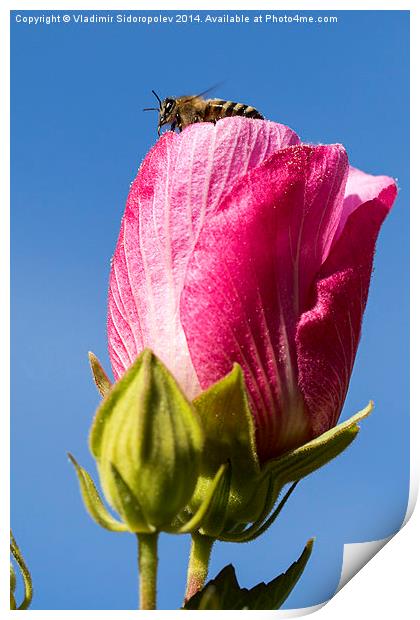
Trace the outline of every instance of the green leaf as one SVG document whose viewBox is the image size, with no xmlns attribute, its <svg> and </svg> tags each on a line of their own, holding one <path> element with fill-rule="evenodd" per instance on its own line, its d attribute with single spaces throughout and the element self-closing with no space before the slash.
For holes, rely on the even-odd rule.
<svg viewBox="0 0 420 620">
<path fill-rule="evenodd" d="M 220 610 L 222 609 L 218 593 L 215 587 L 211 585 L 203 591 L 203 594 L 199 603 L 198 610 Z M 194 609 L 187 606 L 186 605 L 185 609 Z"/>
<path fill-rule="evenodd" d="M 205 439 L 199 480 L 191 504 L 193 513 L 202 502 L 220 466 L 227 462 L 231 462 L 231 480 L 226 518 L 231 525 L 241 520 L 245 523 L 257 518 L 261 511 L 261 504 L 264 504 L 267 485 L 265 481 L 259 484 L 260 467 L 256 451 L 254 422 L 249 407 L 245 384 L 241 367 L 236 363 L 231 372 L 196 398 L 193 403 L 201 419 Z M 210 523 L 206 534 L 212 535 L 211 529 L 220 525 L 216 521 L 213 528 Z"/>
<path fill-rule="evenodd" d="M 94 381 L 101 396 L 104 397 L 108 394 L 112 386 L 111 382 L 103 368 L 98 359 L 92 352 L 88 352 L 89 360 Z"/>
<path fill-rule="evenodd" d="M 306 545 L 298 560 L 291 565 L 287 571 L 271 581 L 267 584 L 261 583 L 249 590 L 239 586 L 233 565 L 228 565 L 211 581 L 185 604 L 184 608 L 189 610 L 198 609 L 243 610 L 278 610 L 286 600 L 301 576 L 312 552 L 313 544 L 313 538 Z"/>
<path fill-rule="evenodd" d="M 128 528 L 125 524 L 118 521 L 108 512 L 101 499 L 93 481 L 87 471 L 80 467 L 75 458 L 68 452 L 68 457 L 75 468 L 79 481 L 83 501 L 88 512 L 94 521 L 104 528 L 111 531 L 118 532 L 128 532 Z"/>
<path fill-rule="evenodd" d="M 243 592 L 238 583 L 233 565 L 229 564 L 212 580 L 205 585 L 203 589 L 198 592 L 184 604 L 184 609 L 188 610 L 207 609 L 211 608 L 221 610 L 233 610 L 244 609 L 244 599 Z"/>
<path fill-rule="evenodd" d="M 276 488 L 280 489 L 286 483 L 299 480 L 323 466 L 340 454 L 353 442 L 359 431 L 358 422 L 369 415 L 374 407 L 371 401 L 366 408 L 356 414 L 348 420 L 333 428 L 301 447 L 287 453 L 281 457 L 267 462 L 263 471 L 263 476 L 271 476 L 276 484 Z"/>
<path fill-rule="evenodd" d="M 18 607 L 14 596 L 14 591 L 16 584 L 16 577 L 15 577 L 13 568 L 11 565 L 11 582 L 10 601 L 11 609 L 27 610 L 31 603 L 33 596 L 33 590 L 31 574 L 28 569 L 21 552 L 13 536 L 12 532 L 10 532 L 10 550 L 20 570 L 24 585 L 24 598 L 21 604 Z M 12 576 L 13 573 L 14 579 Z"/>
<path fill-rule="evenodd" d="M 262 583 L 249 590 L 247 595 L 246 606 L 249 609 L 267 609 L 272 610 L 279 609 L 286 600 L 299 580 L 312 553 L 314 539 L 310 539 L 307 543 L 302 553 L 296 562 L 293 563 L 286 572 L 280 575 L 267 584 Z"/>
</svg>

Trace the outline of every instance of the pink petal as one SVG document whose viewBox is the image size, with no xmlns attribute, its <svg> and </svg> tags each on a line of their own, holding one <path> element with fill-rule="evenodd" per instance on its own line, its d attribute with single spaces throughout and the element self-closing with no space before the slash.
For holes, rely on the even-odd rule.
<svg viewBox="0 0 420 620">
<path fill-rule="evenodd" d="M 205 388 L 231 370 L 233 362 L 237 362 L 243 366 L 257 428 L 258 454 L 263 461 L 301 443 L 311 436 L 305 405 L 298 389 L 295 338 L 296 325 L 302 311 L 307 308 L 314 278 L 328 252 L 339 221 L 348 166 L 346 154 L 341 146 L 330 146 L 302 146 L 290 147 L 277 153 L 238 182 L 215 215 L 206 221 L 189 265 L 181 305 L 181 316 L 192 358 L 201 386 Z"/>
<path fill-rule="evenodd" d="M 353 167 L 350 167 L 348 178 L 345 190 L 345 195 L 342 214 L 339 225 L 336 232 L 335 239 L 339 237 L 349 216 L 362 204 L 375 198 L 379 198 L 383 202 L 391 206 L 395 198 L 396 189 L 394 180 L 386 176 L 376 176 L 365 173 Z"/>
<path fill-rule="evenodd" d="M 199 392 L 198 380 L 192 363 L 179 316 L 180 295 L 184 285 L 186 267 L 193 248 L 207 218 L 213 213 L 230 190 L 234 182 L 283 147 L 299 142 L 296 134 L 286 127 L 270 122 L 235 117 L 219 121 L 216 125 L 202 123 L 190 126 L 180 134 L 167 132 L 149 153 L 142 165 L 130 191 L 111 270 L 109 297 L 108 330 L 110 355 L 115 376 L 119 377 L 143 348 L 150 347 L 170 368 L 189 396 L 193 396 Z"/>
<path fill-rule="evenodd" d="M 304 313 L 299 323 L 296 336 L 299 373 L 299 386 L 303 394 L 310 416 L 313 436 L 317 436 L 335 425 L 341 412 L 348 387 L 360 336 L 362 319 L 367 299 L 376 240 L 382 223 L 393 203 L 396 193 L 396 187 L 392 181 L 383 192 L 381 183 L 377 186 L 379 197 L 364 203 L 351 213 L 347 219 L 344 229 L 318 276 L 311 309 Z"/>
</svg>

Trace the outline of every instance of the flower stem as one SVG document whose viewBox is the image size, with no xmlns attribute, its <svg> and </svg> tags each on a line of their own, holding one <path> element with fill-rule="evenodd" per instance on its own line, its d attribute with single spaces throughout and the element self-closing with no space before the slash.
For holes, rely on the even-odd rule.
<svg viewBox="0 0 420 620">
<path fill-rule="evenodd" d="M 208 573 L 208 566 L 213 545 L 215 541 L 214 539 L 200 534 L 198 532 L 191 534 L 192 543 L 191 543 L 190 556 L 187 577 L 187 584 L 185 598 L 185 602 L 187 601 L 203 587 Z"/>
<path fill-rule="evenodd" d="M 156 609 L 156 593 L 157 571 L 158 560 L 157 551 L 157 547 L 158 533 L 151 534 L 137 534 L 138 546 L 138 557 L 139 579 L 140 579 L 139 588 L 140 594 L 139 609 L 146 610 L 152 610 Z"/>
</svg>

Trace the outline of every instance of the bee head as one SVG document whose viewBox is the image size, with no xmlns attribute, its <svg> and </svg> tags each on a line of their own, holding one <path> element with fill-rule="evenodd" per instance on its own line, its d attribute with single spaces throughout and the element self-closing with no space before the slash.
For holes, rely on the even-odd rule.
<svg viewBox="0 0 420 620">
<path fill-rule="evenodd" d="M 172 123 L 175 121 L 177 105 L 176 104 L 176 100 L 172 98 L 166 98 L 162 101 L 155 91 L 152 90 L 153 95 L 155 96 L 159 103 L 159 108 L 144 108 L 143 111 L 151 111 L 156 110 L 159 112 L 158 131 L 159 136 L 161 127 L 167 124 Z"/>
<path fill-rule="evenodd" d="M 164 125 L 171 123 L 175 120 L 176 110 L 176 100 L 172 98 L 166 98 L 160 103 L 159 116 L 159 129 Z"/>
</svg>

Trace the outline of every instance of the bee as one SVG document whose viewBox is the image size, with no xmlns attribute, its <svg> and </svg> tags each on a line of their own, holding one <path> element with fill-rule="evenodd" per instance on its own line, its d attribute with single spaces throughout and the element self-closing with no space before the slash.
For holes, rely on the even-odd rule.
<svg viewBox="0 0 420 620">
<path fill-rule="evenodd" d="M 215 123 L 220 119 L 233 116 L 242 116 L 254 119 L 265 119 L 256 108 L 245 104 L 228 101 L 221 99 L 206 99 L 202 97 L 209 92 L 208 90 L 198 95 L 184 96 L 177 98 L 166 98 L 162 101 L 154 90 L 151 91 L 159 103 L 159 107 L 149 108 L 144 108 L 144 111 L 148 111 L 155 110 L 159 112 L 158 126 L 158 136 L 160 136 L 161 128 L 165 125 L 170 124 L 170 128 L 173 132 L 177 127 L 181 131 L 189 125 L 199 122 L 211 122 Z"/>
</svg>

